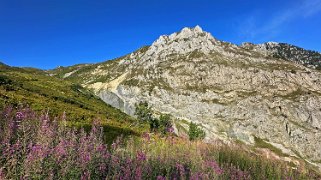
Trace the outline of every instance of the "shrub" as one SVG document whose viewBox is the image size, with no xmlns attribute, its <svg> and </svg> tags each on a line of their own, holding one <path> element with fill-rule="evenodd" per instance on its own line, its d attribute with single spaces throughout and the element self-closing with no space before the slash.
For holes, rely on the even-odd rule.
<svg viewBox="0 0 321 180">
<path fill-rule="evenodd" d="M 173 124 L 171 120 L 171 118 L 169 114 L 161 114 L 159 119 L 160 123 L 160 131 L 164 134 L 168 133 L 169 132 L 173 132 Z"/>
<path fill-rule="evenodd" d="M 149 120 L 150 130 L 151 131 L 157 132 L 158 131 L 160 126 L 160 122 L 159 119 L 153 117 Z"/>
<path fill-rule="evenodd" d="M 189 127 L 189 133 L 188 131 L 189 139 L 192 140 L 200 140 L 204 139 L 206 134 L 205 135 L 205 131 L 201 129 L 198 125 L 192 122 L 190 122 Z"/>
<path fill-rule="evenodd" d="M 147 122 L 151 121 L 153 119 L 152 115 L 152 111 L 150 107 L 149 107 L 147 102 L 139 102 L 139 103 L 135 105 L 135 114 L 140 121 Z"/>
<path fill-rule="evenodd" d="M 153 117 L 153 114 L 151 108 L 148 104 L 147 102 L 141 102 L 135 105 L 135 114 L 140 121 L 143 122 L 148 122 L 150 126 L 150 131 L 158 132 L 159 131 L 164 134 L 165 134 L 168 132 L 172 132 L 173 130 L 171 119 L 169 114 L 161 114 L 159 118 Z"/>
<path fill-rule="evenodd" d="M 7 77 L 8 76 L 0 75 L 0 85 L 5 85 L 12 84 L 12 80 Z"/>
<path fill-rule="evenodd" d="M 160 124 L 158 119 L 153 117 L 151 107 L 150 108 L 147 102 L 140 102 L 140 103 L 135 105 L 135 114 L 140 121 L 144 123 L 146 122 L 149 123 L 150 129 L 150 131 L 154 131 L 158 130 Z"/>
</svg>

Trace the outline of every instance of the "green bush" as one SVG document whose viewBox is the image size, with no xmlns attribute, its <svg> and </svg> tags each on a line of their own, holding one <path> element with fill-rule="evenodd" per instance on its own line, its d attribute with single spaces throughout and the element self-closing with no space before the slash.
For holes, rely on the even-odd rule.
<svg viewBox="0 0 321 180">
<path fill-rule="evenodd" d="M 173 126 L 170 115 L 168 114 L 161 114 L 159 119 L 160 125 L 160 131 L 164 134 L 165 134 L 170 131 L 170 130 Z"/>
<path fill-rule="evenodd" d="M 149 122 L 152 118 L 152 112 L 150 107 L 149 107 L 147 102 L 141 102 L 135 105 L 135 114 L 139 120 L 145 122 Z"/>
<path fill-rule="evenodd" d="M 145 122 L 149 123 L 151 132 L 152 131 L 156 131 L 159 127 L 160 124 L 158 119 L 153 117 L 152 115 L 152 111 L 147 102 L 141 102 L 135 105 L 135 115 L 138 117 L 136 118 L 142 122 Z"/>
<path fill-rule="evenodd" d="M 198 125 L 192 122 L 190 122 L 189 127 L 189 133 L 188 131 L 189 138 L 191 141 L 196 140 L 201 140 L 205 138 L 205 131 L 201 129 Z"/>
<path fill-rule="evenodd" d="M 172 126 L 172 123 L 169 114 L 161 114 L 159 118 L 153 117 L 153 115 L 152 111 L 147 102 L 141 102 L 137 104 L 136 105 L 135 115 L 138 117 L 136 118 L 142 122 L 146 122 L 149 123 L 150 127 L 150 130 L 156 132 L 156 131 L 161 132 L 165 134 L 169 131 Z"/>
<path fill-rule="evenodd" d="M 12 84 L 11 78 L 10 80 L 7 76 L 1 75 L 0 76 L 0 85 L 5 85 Z"/>
</svg>

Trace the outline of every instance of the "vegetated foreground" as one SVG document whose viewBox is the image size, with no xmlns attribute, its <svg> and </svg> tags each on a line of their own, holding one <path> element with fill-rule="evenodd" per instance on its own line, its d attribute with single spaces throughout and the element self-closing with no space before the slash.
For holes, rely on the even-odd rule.
<svg viewBox="0 0 321 180">
<path fill-rule="evenodd" d="M 66 119 L 64 115 L 50 120 L 48 113 L 38 114 L 28 108 L 21 108 L 15 109 L 7 106 L 1 113 L 0 122 L 0 179 L 125 179 L 155 179 L 159 180 L 166 179 L 316 179 L 320 178 L 317 174 L 304 168 L 293 169 L 287 164 L 275 160 L 271 160 L 255 155 L 236 145 L 228 146 L 218 142 L 207 144 L 197 141 L 190 141 L 176 137 L 172 134 L 165 135 L 146 133 L 140 138 L 134 137 L 127 139 L 119 138 L 110 145 L 104 143 L 103 131 L 98 121 L 93 122 L 91 130 L 87 132 L 83 129 L 70 128 L 66 126 Z"/>
</svg>

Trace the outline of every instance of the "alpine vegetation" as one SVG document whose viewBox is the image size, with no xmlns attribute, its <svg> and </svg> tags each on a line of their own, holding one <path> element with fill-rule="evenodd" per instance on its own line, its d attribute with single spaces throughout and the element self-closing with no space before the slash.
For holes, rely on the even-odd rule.
<svg viewBox="0 0 321 180">
<path fill-rule="evenodd" d="M 105 144 L 102 128 L 98 121 L 93 121 L 91 130 L 86 131 L 82 128 L 78 129 L 66 126 L 66 117 L 64 113 L 60 117 L 51 118 L 47 112 L 37 113 L 28 108 L 18 108 L 6 107 L 1 113 L 0 121 L 1 125 L 0 143 L 0 179 L 121 179 L 125 180 L 136 179 L 155 179 L 159 180 L 172 179 L 294 179 L 309 179 L 319 177 L 314 173 L 304 168 L 295 170 L 285 163 L 269 160 L 248 152 L 241 146 L 228 147 L 219 141 L 211 144 L 206 144 L 199 141 L 190 141 L 177 137 L 171 133 L 166 135 L 145 132 L 141 138 L 117 139 L 111 144 Z"/>
</svg>

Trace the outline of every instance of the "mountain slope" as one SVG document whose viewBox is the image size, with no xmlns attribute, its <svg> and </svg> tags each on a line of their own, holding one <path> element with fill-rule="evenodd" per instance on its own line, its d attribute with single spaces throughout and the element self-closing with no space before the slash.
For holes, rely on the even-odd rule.
<svg viewBox="0 0 321 180">
<path fill-rule="evenodd" d="M 139 133 L 140 128 L 130 126 L 137 121 L 119 110 L 114 108 L 100 100 L 96 95 L 77 84 L 67 80 L 63 80 L 50 76 L 45 72 L 41 70 L 29 68 L 16 68 L 1 64 L 0 67 L 0 108 L 6 105 L 23 106 L 30 106 L 33 110 L 40 111 L 49 111 L 50 114 L 57 116 L 65 112 L 69 125 L 77 125 L 86 126 L 90 124 L 92 120 L 99 118 L 109 136 L 108 141 L 120 134 L 132 134 Z"/>
<path fill-rule="evenodd" d="M 321 72 L 305 66 L 305 60 L 294 64 L 295 59 L 302 59 L 297 54 L 302 54 L 303 50 L 294 51 L 285 55 L 282 51 L 276 53 L 277 56 L 265 52 L 271 50 L 258 50 L 254 47 L 250 48 L 218 40 L 198 26 L 194 28 L 185 28 L 180 32 L 162 36 L 151 45 L 140 49 L 133 53 L 114 60 L 92 65 L 82 65 L 58 69 L 49 72 L 53 75 L 81 83 L 85 87 L 92 90 L 105 102 L 129 114 L 133 115 L 135 103 L 145 100 L 151 104 L 156 112 L 163 112 L 171 114 L 178 119 L 176 123 L 184 125 L 186 121 L 200 122 L 207 132 L 207 139 L 218 138 L 225 140 L 236 139 L 255 146 L 259 146 L 258 140 L 267 143 L 287 154 L 304 158 L 315 163 L 321 163 L 321 145 L 318 141 L 321 137 Z M 310 61 L 320 61 L 317 56 Z"/>
</svg>

